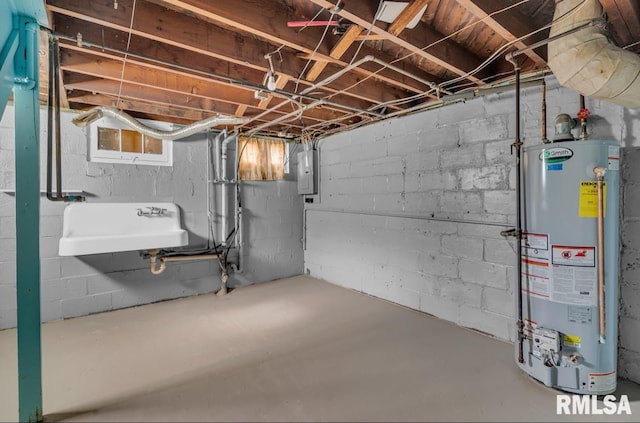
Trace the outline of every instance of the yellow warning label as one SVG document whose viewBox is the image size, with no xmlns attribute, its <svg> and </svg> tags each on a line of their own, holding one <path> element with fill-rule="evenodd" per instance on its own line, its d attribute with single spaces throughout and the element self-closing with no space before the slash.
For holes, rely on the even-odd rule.
<svg viewBox="0 0 640 423">
<path fill-rule="evenodd" d="M 569 347 L 580 348 L 581 344 L 581 338 L 580 336 L 572 335 L 565 334 L 563 337 L 563 342 L 565 346 Z"/>
<path fill-rule="evenodd" d="M 580 184 L 579 209 L 579 217 L 584 218 L 596 218 L 598 215 L 598 198 L 597 181 L 581 181 Z M 604 182 L 603 190 L 604 200 L 604 209 L 606 214 L 606 182 Z"/>
</svg>

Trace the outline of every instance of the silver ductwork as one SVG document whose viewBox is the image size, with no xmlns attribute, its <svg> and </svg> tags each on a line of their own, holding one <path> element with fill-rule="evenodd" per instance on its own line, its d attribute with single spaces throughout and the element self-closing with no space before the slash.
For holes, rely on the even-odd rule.
<svg viewBox="0 0 640 423">
<path fill-rule="evenodd" d="M 629 108 L 640 108 L 640 56 L 619 47 L 612 43 L 601 28 L 590 26 L 548 44 L 548 64 L 561 85 L 571 89 L 591 98 L 605 100 Z M 603 9 L 598 0 L 556 0 L 556 8 L 549 37 L 563 33 L 589 21 L 603 17 Z"/>
<path fill-rule="evenodd" d="M 117 119 L 140 133 L 156 138 L 170 140 L 180 139 L 218 125 L 232 125 L 246 123 L 248 119 L 231 116 L 217 115 L 171 131 L 166 131 L 153 128 L 143 124 L 131 116 L 113 107 L 99 106 L 91 109 L 81 114 L 71 121 L 77 126 L 83 127 L 105 116 Z"/>
</svg>

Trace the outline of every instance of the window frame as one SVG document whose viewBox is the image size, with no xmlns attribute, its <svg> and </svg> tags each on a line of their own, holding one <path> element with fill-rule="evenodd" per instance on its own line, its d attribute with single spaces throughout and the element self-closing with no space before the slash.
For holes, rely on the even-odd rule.
<svg viewBox="0 0 640 423">
<path fill-rule="evenodd" d="M 116 119 L 109 117 L 102 117 L 95 122 L 89 127 L 88 136 L 88 161 L 100 163 L 116 163 L 138 165 L 165 166 L 173 166 L 173 143 L 169 140 L 161 138 L 163 154 L 155 154 L 142 152 L 138 153 L 99 149 L 98 128 L 103 128 L 112 129 L 120 131 L 125 130 L 131 130 L 138 132 Z M 171 123 L 139 119 L 142 124 L 156 129 L 168 131 L 172 130 L 172 125 Z M 143 146 L 145 135 L 141 133 Z"/>
</svg>

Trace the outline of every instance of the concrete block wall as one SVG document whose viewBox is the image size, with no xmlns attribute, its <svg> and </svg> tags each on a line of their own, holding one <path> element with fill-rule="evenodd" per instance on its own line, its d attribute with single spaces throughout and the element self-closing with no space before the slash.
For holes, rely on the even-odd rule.
<svg viewBox="0 0 640 423">
<path fill-rule="evenodd" d="M 316 277 L 404 305 L 495 336 L 513 342 L 515 334 L 515 242 L 501 236 L 500 231 L 515 224 L 515 165 L 509 149 L 515 138 L 515 93 L 505 92 L 363 127 L 320 140 L 320 202 L 306 207 L 306 231 L 305 270 Z M 640 302 L 633 272 L 637 272 L 637 247 L 640 237 L 635 216 L 626 220 L 622 230 L 623 239 L 634 240 L 623 252 L 623 260 L 634 260 L 623 274 L 622 288 L 629 305 L 623 307 L 620 325 L 620 375 L 640 382 L 638 358 L 640 347 L 634 334 L 640 329 Z M 629 110 L 607 103 L 587 99 L 592 115 L 588 128 L 593 137 L 618 138 L 627 150 L 638 144 L 640 130 Z M 522 139 L 526 146 L 540 143 L 541 91 L 538 87 L 522 91 Z M 548 78 L 548 136 L 553 137 L 553 120 L 558 113 L 576 114 L 579 107 L 579 95 L 560 87 L 553 78 Z M 629 175 L 629 179 L 638 180 L 637 175 Z"/>
<path fill-rule="evenodd" d="M 640 147 L 638 141 L 635 146 L 630 146 L 623 149 L 622 190 L 623 205 L 622 212 L 623 218 L 621 224 L 621 253 L 620 322 L 619 365 L 629 377 L 634 377 L 636 381 L 640 379 L 640 319 L 640 178 L 640 170 L 637 165 L 640 160 Z M 635 123 L 640 117 L 640 111 L 635 112 Z M 636 128 L 635 134 L 636 140 L 640 132 Z"/>
<path fill-rule="evenodd" d="M 246 284 L 248 282 L 263 282 L 303 274 L 304 258 L 302 247 L 303 227 L 302 221 L 304 202 L 304 197 L 298 194 L 297 183 L 297 158 L 296 153 L 301 145 L 289 144 L 289 171 L 282 181 L 240 181 L 240 195 L 242 210 L 242 229 L 241 240 L 243 245 L 242 272 L 240 277 L 230 283 Z M 235 154 L 235 148 L 231 147 L 231 155 Z"/>
<path fill-rule="evenodd" d="M 295 179 L 295 167 L 291 167 L 292 171 L 284 181 L 271 182 L 255 181 L 242 183 L 243 221 L 244 225 L 243 242 L 245 249 L 243 260 L 244 273 L 248 279 L 257 282 L 262 282 L 302 274 L 304 262 L 302 246 L 302 222 L 303 196 L 297 194 L 297 183 Z"/>
<path fill-rule="evenodd" d="M 123 252 L 73 257 L 58 257 L 58 242 L 62 232 L 62 215 L 66 204 L 50 202 L 42 195 L 40 224 L 41 236 L 40 250 L 42 281 L 42 320 L 48 321 L 78 316 L 213 291 L 220 287 L 220 271 L 217 261 L 169 263 L 164 274 L 154 276 L 149 272 L 149 260 L 143 260 L 137 252 Z M 98 202 L 129 201 L 173 201 L 182 209 L 183 225 L 189 232 L 189 249 L 206 247 L 209 230 L 206 205 L 207 176 L 206 171 L 207 145 L 204 132 L 173 143 L 174 165 L 170 167 L 91 163 L 87 161 L 87 131 L 71 124 L 73 113 L 62 113 L 63 188 L 88 191 L 91 195 L 86 201 Z M 262 231 L 254 230 L 253 219 L 246 220 L 246 272 L 255 277 L 254 282 L 301 274 L 303 263 L 301 251 L 302 204 L 300 199 L 294 199 L 295 181 L 262 183 L 243 193 L 247 216 L 253 213 L 260 219 L 255 221 Z M 15 271 L 15 196 L 0 192 L 0 329 L 16 326 Z M 0 189 L 14 189 L 14 108 L 8 105 L 0 124 Z M 278 263 L 277 270 L 270 264 L 263 273 L 259 267 L 273 256 L 272 249 L 262 251 L 261 237 L 278 243 L 279 260 L 289 250 L 289 259 Z M 46 128 L 46 112 L 41 114 L 41 186 L 45 188 Z M 273 203 L 282 197 L 288 208 L 280 211 L 279 215 L 265 213 L 266 199 Z M 283 228 L 284 221 L 298 228 Z"/>
</svg>

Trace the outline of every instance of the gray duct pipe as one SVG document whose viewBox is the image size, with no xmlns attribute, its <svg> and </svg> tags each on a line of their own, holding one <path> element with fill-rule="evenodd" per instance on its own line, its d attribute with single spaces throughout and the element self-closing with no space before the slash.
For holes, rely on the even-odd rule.
<svg viewBox="0 0 640 423">
<path fill-rule="evenodd" d="M 228 218 L 229 214 L 228 205 L 228 186 L 231 181 L 229 180 L 228 165 L 227 161 L 228 157 L 228 146 L 231 142 L 235 142 L 237 139 L 237 135 L 229 135 L 222 141 L 221 152 L 221 174 L 222 178 L 220 215 L 221 223 L 221 237 L 222 235 L 221 243 L 223 246 L 227 246 L 226 240 L 229 234 L 228 227 Z"/>
<path fill-rule="evenodd" d="M 213 153 L 214 173 L 214 182 L 219 182 L 222 180 L 221 161 L 222 142 L 227 136 L 227 131 L 223 130 L 215 136 L 214 141 Z"/>
<path fill-rule="evenodd" d="M 602 30 L 596 27 L 591 26 L 572 34 L 549 43 L 548 48 L 548 64 L 560 84 L 590 98 L 605 100 L 629 108 L 640 108 L 640 56 L 612 44 Z M 561 0 L 556 2 L 554 21 L 550 31 L 550 38 L 603 15 L 603 9 L 598 0 Z"/>
<path fill-rule="evenodd" d="M 99 106 L 91 109 L 81 114 L 72 120 L 75 125 L 83 127 L 105 116 L 115 118 L 141 133 L 153 137 L 161 139 L 174 140 L 186 137 L 193 134 L 203 131 L 211 127 L 219 125 L 232 125 L 246 123 L 250 119 L 231 116 L 217 115 L 180 128 L 173 131 L 165 131 L 152 128 L 141 123 L 131 116 L 113 107 Z"/>
</svg>

